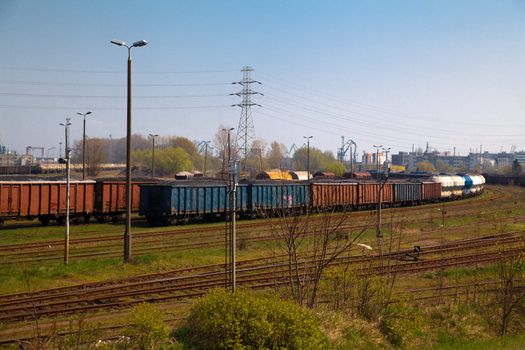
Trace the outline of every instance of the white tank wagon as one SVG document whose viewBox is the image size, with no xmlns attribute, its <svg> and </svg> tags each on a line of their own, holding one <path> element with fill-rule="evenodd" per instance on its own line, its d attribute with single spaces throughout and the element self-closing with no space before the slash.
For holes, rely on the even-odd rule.
<svg viewBox="0 0 525 350">
<path fill-rule="evenodd" d="M 475 193 L 473 194 L 479 193 L 483 190 L 485 182 L 485 178 L 481 175 L 469 175 L 472 180 L 472 182 L 471 193 Z"/>
</svg>

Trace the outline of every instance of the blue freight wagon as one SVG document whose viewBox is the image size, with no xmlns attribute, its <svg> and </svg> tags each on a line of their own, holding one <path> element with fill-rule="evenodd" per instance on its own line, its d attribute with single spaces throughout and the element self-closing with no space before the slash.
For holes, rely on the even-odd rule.
<svg viewBox="0 0 525 350">
<path fill-rule="evenodd" d="M 141 185 L 141 197 L 139 214 L 145 216 L 150 224 L 174 224 L 180 221 L 187 220 L 192 217 L 198 217 L 207 218 L 223 215 L 230 209 L 229 192 L 229 188 L 224 183 L 218 182 L 214 183 L 182 182 L 178 183 L 163 184 L 151 185 Z M 242 184 L 237 186 L 236 197 L 236 210 L 241 213 L 247 211 L 249 206 L 248 186 Z"/>
<path fill-rule="evenodd" d="M 273 182 L 256 182 L 249 184 L 249 199 L 248 210 L 251 212 L 270 211 L 284 209 L 290 209 L 298 210 L 305 209 L 309 203 L 309 182 Z"/>
<path fill-rule="evenodd" d="M 403 205 L 419 203 L 421 200 L 421 182 L 405 182 L 401 183 L 395 182 L 393 183 L 394 197 L 394 203 Z"/>
</svg>

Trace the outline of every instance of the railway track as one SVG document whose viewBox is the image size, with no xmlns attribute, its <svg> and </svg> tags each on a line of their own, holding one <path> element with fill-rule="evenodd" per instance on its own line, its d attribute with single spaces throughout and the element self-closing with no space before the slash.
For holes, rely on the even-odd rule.
<svg viewBox="0 0 525 350">
<path fill-rule="evenodd" d="M 31 319 L 37 317 L 46 317 L 87 312 L 92 310 L 121 308 L 145 301 L 154 302 L 184 300 L 202 295 L 207 289 L 225 285 L 223 265 L 211 265 L 197 268 L 171 271 L 167 273 L 150 275 L 133 278 L 56 289 L 37 292 L 3 296 L 0 299 L 0 323 Z M 512 246 L 521 240 L 521 236 L 507 235 L 487 237 L 459 241 L 437 246 L 424 247 L 418 261 L 401 261 L 397 259 L 404 256 L 408 251 L 402 251 L 383 255 L 383 258 L 394 259 L 395 263 L 388 266 L 361 266 L 367 263 L 377 263 L 380 256 L 347 256 L 338 258 L 334 264 L 356 264 L 358 274 L 373 273 L 381 274 L 385 273 L 408 274 L 453 267 L 487 263 L 500 259 L 503 254 L 499 251 L 476 252 L 481 248 L 494 247 L 496 243 L 500 246 L 508 246 L 505 254 L 512 256 L 519 254 L 524 248 Z M 283 262 L 284 256 L 248 260 L 238 264 L 238 284 L 242 286 L 256 289 L 265 288 L 288 283 L 288 264 Z M 305 273 L 317 262 L 305 258 L 304 263 Z M 435 258 L 435 254 L 446 255 Z"/>
<path fill-rule="evenodd" d="M 136 252 L 140 254 L 202 248 L 206 247 L 221 246 L 223 242 L 224 226 L 222 227 L 207 227 L 187 229 L 182 229 L 136 234 L 134 238 L 137 245 Z M 25 243 L 20 244 L 0 245 L 0 266 L 58 260 L 62 260 L 63 240 L 48 240 L 43 242 Z M 121 235 L 114 235 L 102 238 L 98 237 L 81 238 L 72 240 L 70 245 L 72 259 L 100 257 L 118 257 L 122 254 L 121 249 Z M 272 240 L 272 234 L 262 234 L 271 232 L 273 224 L 267 221 L 247 222 L 240 224 L 238 228 L 239 235 L 249 241 L 265 241 Z M 430 219 L 421 215 L 417 219 L 409 220 L 405 218 L 398 219 L 392 224 L 397 224 L 402 221 L 406 224 L 424 223 Z M 447 214 L 447 220 L 459 219 L 469 215 L 464 212 Z M 365 225 L 347 225 L 344 229 L 355 230 L 366 229 Z M 490 223 L 490 217 L 477 220 L 482 223 Z M 247 232 L 257 230 L 255 237 L 251 237 Z M 513 209 L 499 208 L 498 212 L 504 212 Z M 524 215 L 513 220 L 521 222 L 525 217 Z M 185 243 L 184 240 L 190 240 L 191 236 L 191 243 Z M 312 217 L 312 221 L 320 218 Z"/>
<path fill-rule="evenodd" d="M 143 234 L 135 236 L 135 254 L 142 254 L 177 251 L 210 247 L 221 247 L 224 243 L 223 232 L 208 230 L 195 232 L 190 230 L 189 231 L 165 234 L 161 233 Z M 48 261 L 58 261 L 62 259 L 63 241 L 47 242 L 0 246 L 0 266 Z M 112 258 L 121 256 L 121 237 L 115 238 L 108 242 L 92 238 L 75 240 L 71 241 L 71 259 L 78 259 L 99 257 Z M 238 231 L 238 238 L 250 243 L 277 240 L 276 235 L 272 233 L 272 227 L 260 227 L 258 223 L 251 226 L 258 229 L 255 234 L 248 226 Z M 367 229 L 371 225 L 344 225 L 343 229 L 352 232 Z M 492 220 L 487 218 L 478 220 L 477 229 L 492 224 Z M 512 217 L 512 223 L 520 223 L 525 221 L 525 215 Z M 427 236 L 439 233 L 441 229 L 422 230 Z M 455 225 L 448 228 L 456 230 L 472 226 L 468 223 L 460 225 Z M 429 219 L 423 218 L 416 221 L 404 222 L 404 224 L 413 224 L 422 223 Z M 457 214 L 453 218 L 461 218 L 467 216 Z M 400 224 L 400 220 L 391 224 Z M 406 233 L 404 239 L 408 238 Z"/>
</svg>

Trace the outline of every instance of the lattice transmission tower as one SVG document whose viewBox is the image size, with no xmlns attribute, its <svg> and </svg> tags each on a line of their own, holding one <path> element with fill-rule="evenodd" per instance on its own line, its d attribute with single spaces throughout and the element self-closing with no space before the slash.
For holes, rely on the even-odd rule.
<svg viewBox="0 0 525 350">
<path fill-rule="evenodd" d="M 252 84 L 257 84 L 261 85 L 262 83 L 251 78 L 251 72 L 255 71 L 249 66 L 245 66 L 240 70 L 243 74 L 243 78 L 240 82 L 235 82 L 232 84 L 238 84 L 242 86 L 242 90 L 240 92 L 231 94 L 232 95 L 236 95 L 242 98 L 242 102 L 231 106 L 236 106 L 241 107 L 241 115 L 240 117 L 236 135 L 236 142 L 238 150 L 242 152 L 243 159 L 242 168 L 245 171 L 251 143 L 255 140 L 255 132 L 254 123 L 251 112 L 251 106 L 257 106 L 261 107 L 261 105 L 253 102 L 251 98 L 254 95 L 263 95 L 262 93 L 252 90 Z"/>
</svg>

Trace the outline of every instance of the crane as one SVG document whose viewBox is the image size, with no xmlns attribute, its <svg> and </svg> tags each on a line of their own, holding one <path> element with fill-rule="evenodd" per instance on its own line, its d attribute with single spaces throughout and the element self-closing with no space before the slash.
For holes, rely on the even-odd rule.
<svg viewBox="0 0 525 350">
<path fill-rule="evenodd" d="M 27 146 L 26 149 L 26 155 L 32 155 L 32 150 L 40 150 L 41 152 L 41 158 L 45 158 L 44 157 L 45 150 L 44 147 Z"/>
</svg>

